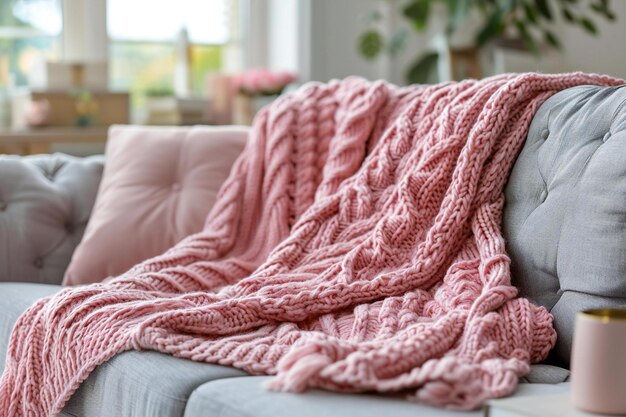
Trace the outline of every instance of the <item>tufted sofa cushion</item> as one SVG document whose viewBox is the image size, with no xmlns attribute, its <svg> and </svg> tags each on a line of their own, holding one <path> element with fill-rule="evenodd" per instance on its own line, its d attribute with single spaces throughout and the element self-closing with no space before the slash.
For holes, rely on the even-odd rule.
<svg viewBox="0 0 626 417">
<path fill-rule="evenodd" d="M 538 111 L 531 124 L 527 140 L 514 166 L 505 191 L 507 201 L 503 221 L 503 229 L 512 263 L 513 282 L 522 294 L 551 310 L 558 337 L 553 359 L 566 366 L 569 362 L 573 329 L 576 312 L 583 309 L 610 306 L 626 307 L 626 86 L 610 88 L 583 86 L 562 91 L 545 102 Z"/>
<path fill-rule="evenodd" d="M 64 284 L 71 285 L 94 283 L 123 273 L 139 262 L 164 252 L 186 236 L 200 231 L 224 181 L 228 177 L 232 165 L 247 143 L 248 128 L 237 126 L 150 127 L 142 126 L 114 126 L 110 128 L 106 151 L 107 161 L 94 209 L 83 239 L 76 249 L 65 275 Z"/>
<path fill-rule="evenodd" d="M 62 154 L 23 157 L 6 155 L 0 155 L 0 281 L 15 281 L 60 284 L 65 270 L 75 248 L 82 236 L 93 206 L 103 169 L 104 158 L 100 156 L 77 158 Z"/>
</svg>

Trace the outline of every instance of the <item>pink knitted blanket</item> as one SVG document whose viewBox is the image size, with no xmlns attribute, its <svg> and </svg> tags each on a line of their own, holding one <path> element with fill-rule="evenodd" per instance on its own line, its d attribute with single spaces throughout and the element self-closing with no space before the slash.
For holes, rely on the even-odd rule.
<svg viewBox="0 0 626 417">
<path fill-rule="evenodd" d="M 255 374 L 275 374 L 271 389 L 297 391 L 312 387 L 341 391 L 407 392 L 413 400 L 436 405 L 474 409 L 487 399 L 510 394 L 531 363 L 544 359 L 556 340 L 550 313 L 518 297 L 510 282 L 509 262 L 500 229 L 504 184 L 538 106 L 554 92 L 580 84 L 613 85 L 621 82 L 609 77 L 576 73 L 564 75 L 504 75 L 484 80 L 402 88 L 355 78 L 323 84 L 313 83 L 279 99 L 256 118 L 247 148 L 234 167 L 202 232 L 189 237 L 162 255 L 146 261 L 107 283 L 67 289 L 30 307 L 19 319 L 11 337 L 5 370 L 0 383 L 0 416 L 47 416 L 60 411 L 73 392 L 95 367 L 125 349 L 154 350 L 193 360 L 233 366 Z"/>
</svg>

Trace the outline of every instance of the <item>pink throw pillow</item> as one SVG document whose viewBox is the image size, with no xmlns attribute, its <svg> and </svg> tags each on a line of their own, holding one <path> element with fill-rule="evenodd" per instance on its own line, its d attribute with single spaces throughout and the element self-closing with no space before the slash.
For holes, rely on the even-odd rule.
<svg viewBox="0 0 626 417">
<path fill-rule="evenodd" d="M 110 130 L 106 151 L 106 163 L 96 202 L 82 240 L 76 249 L 63 280 L 63 285 L 75 285 L 99 282 L 108 277 L 119 275 L 144 259 L 160 254 L 188 235 L 200 231 L 213 204 L 220 187 L 229 174 L 231 166 L 245 146 L 248 129 L 243 127 L 211 127 L 205 126 L 179 127 L 112 126 Z"/>
</svg>

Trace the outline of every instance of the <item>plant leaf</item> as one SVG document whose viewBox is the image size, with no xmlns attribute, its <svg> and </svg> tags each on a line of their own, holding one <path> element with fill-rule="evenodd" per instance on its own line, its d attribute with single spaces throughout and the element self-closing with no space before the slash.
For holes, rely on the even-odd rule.
<svg viewBox="0 0 626 417">
<path fill-rule="evenodd" d="M 517 20 L 515 23 L 516 28 L 525 45 L 535 56 L 539 56 L 539 50 L 536 43 L 534 39 L 528 30 L 524 22 Z"/>
<path fill-rule="evenodd" d="M 380 53 L 383 47 L 383 43 L 384 43 L 382 35 L 378 31 L 374 30 L 368 30 L 361 35 L 358 40 L 358 49 L 362 56 L 368 60 L 372 60 L 376 58 Z"/>
<path fill-rule="evenodd" d="M 413 24 L 414 28 L 418 31 L 423 31 L 426 27 L 428 19 L 430 12 L 431 0 L 412 0 L 403 11 L 404 16 L 408 18 Z"/>
<path fill-rule="evenodd" d="M 610 21 L 612 21 L 612 22 L 616 20 L 616 16 L 615 13 L 608 9 L 605 9 L 604 13 L 606 18 Z"/>
<path fill-rule="evenodd" d="M 561 44 L 558 38 L 550 31 L 545 29 L 544 33 L 544 37 L 546 42 L 554 48 L 557 49 L 561 49 Z"/>
<path fill-rule="evenodd" d="M 538 11 L 548 20 L 552 20 L 552 14 L 547 0 L 535 0 L 535 4 Z"/>
<path fill-rule="evenodd" d="M 407 74 L 407 81 L 412 84 L 422 84 L 437 81 L 437 66 L 439 58 L 439 54 L 435 52 L 429 52 L 417 59 L 410 67 Z"/>
<path fill-rule="evenodd" d="M 591 9 L 597 13 L 602 15 L 607 18 L 607 20 L 611 21 L 615 21 L 616 19 L 616 15 L 610 9 L 608 0 L 601 0 L 597 3 L 594 3 L 590 5 Z"/>
<path fill-rule="evenodd" d="M 601 2 L 604 7 L 604 12 L 607 19 L 611 21 L 615 21 L 616 17 L 615 13 L 611 10 L 610 4 L 610 0 L 601 0 Z"/>
<path fill-rule="evenodd" d="M 597 34 L 597 29 L 594 23 L 589 19 L 585 17 L 582 17 L 579 21 L 580 24 L 583 29 L 588 32 L 595 35 Z"/>
<path fill-rule="evenodd" d="M 574 23 L 576 20 L 576 18 L 570 10 L 566 8 L 563 8 L 562 11 L 563 16 L 566 21 L 570 23 Z"/>
<path fill-rule="evenodd" d="M 534 24 L 538 24 L 539 22 L 539 14 L 536 8 L 531 5 L 525 2 L 524 6 L 524 10 L 527 20 L 533 23 Z"/>
<path fill-rule="evenodd" d="M 478 33 L 476 37 L 476 42 L 480 48 L 483 46 L 490 40 L 501 34 L 504 30 L 505 27 L 503 19 L 503 12 L 499 9 L 498 9 L 492 13 L 483 27 Z"/>
</svg>

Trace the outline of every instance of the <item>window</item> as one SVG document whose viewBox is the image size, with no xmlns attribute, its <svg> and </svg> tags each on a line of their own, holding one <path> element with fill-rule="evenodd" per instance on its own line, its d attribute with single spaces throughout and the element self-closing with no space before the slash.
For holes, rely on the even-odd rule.
<svg viewBox="0 0 626 417">
<path fill-rule="evenodd" d="M 0 0 L 0 87 L 10 85 L 22 86 L 28 84 L 28 75 L 34 66 L 46 59 L 52 59 L 58 57 L 60 48 L 59 36 L 62 29 L 62 16 L 60 0 Z"/>
<path fill-rule="evenodd" d="M 133 107 L 141 108 L 145 94 L 160 95 L 171 95 L 174 91 L 174 81 L 177 63 L 177 52 L 180 56 L 180 42 L 181 30 L 186 30 L 189 47 L 184 54 L 189 68 L 191 89 L 194 94 L 204 95 L 204 80 L 208 72 L 219 70 L 222 66 L 222 56 L 230 35 L 230 0 L 107 0 L 107 28 L 110 39 L 110 85 L 112 89 L 130 91 L 133 95 Z"/>
</svg>

